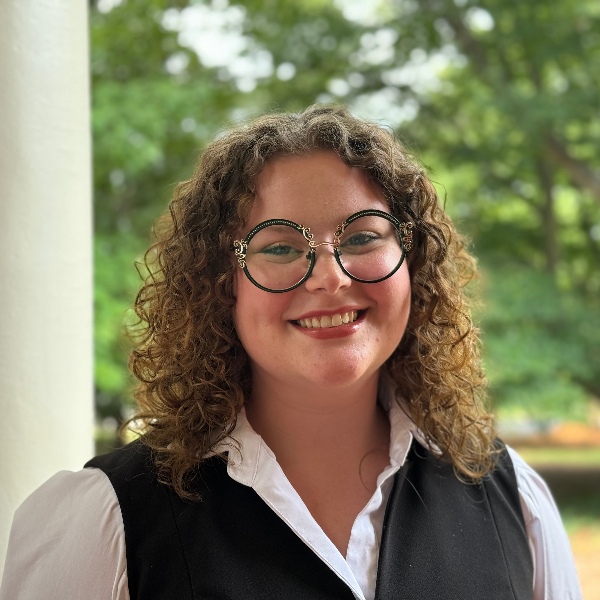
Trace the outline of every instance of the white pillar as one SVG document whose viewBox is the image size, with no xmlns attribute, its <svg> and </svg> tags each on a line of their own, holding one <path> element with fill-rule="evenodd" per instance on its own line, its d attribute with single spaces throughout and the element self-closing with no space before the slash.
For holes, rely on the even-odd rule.
<svg viewBox="0 0 600 600">
<path fill-rule="evenodd" d="M 93 428 L 91 204 L 91 173 L 87 1 L 0 0 L 0 431 L 0 574 L 3 566 L 13 512 L 29 493 L 59 469 L 79 469 L 93 453 Z"/>
</svg>

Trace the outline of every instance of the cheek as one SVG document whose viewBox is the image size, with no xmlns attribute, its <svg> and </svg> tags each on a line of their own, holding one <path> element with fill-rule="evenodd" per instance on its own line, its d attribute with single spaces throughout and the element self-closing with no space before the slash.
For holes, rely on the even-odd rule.
<svg viewBox="0 0 600 600">
<path fill-rule="evenodd" d="M 410 277 L 407 267 L 403 264 L 399 271 L 386 281 L 382 282 L 384 285 L 381 289 L 382 296 L 391 309 L 400 310 L 404 310 L 410 305 L 411 287 Z"/>
<path fill-rule="evenodd" d="M 399 271 L 389 280 L 382 282 L 387 284 L 380 289 L 380 294 L 379 301 L 385 308 L 383 312 L 385 319 L 389 322 L 390 329 L 403 335 L 408 319 L 410 311 L 411 297 L 411 285 L 408 270 L 404 264 Z"/>
<path fill-rule="evenodd" d="M 267 339 L 272 336 L 275 328 L 284 327 L 286 323 L 283 317 L 284 310 L 288 303 L 287 294 L 272 294 L 259 289 L 250 282 L 241 271 L 234 279 L 234 290 L 236 302 L 233 311 L 233 319 L 239 339 L 247 350 L 249 345 L 253 345 L 259 339 Z"/>
</svg>

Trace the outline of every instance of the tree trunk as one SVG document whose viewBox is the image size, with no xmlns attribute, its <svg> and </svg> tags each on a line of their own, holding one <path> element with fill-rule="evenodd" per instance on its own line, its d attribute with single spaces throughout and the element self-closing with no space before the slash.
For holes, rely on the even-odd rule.
<svg viewBox="0 0 600 600">
<path fill-rule="evenodd" d="M 544 248 L 546 259 L 546 267 L 549 273 L 555 276 L 559 256 L 558 247 L 556 215 L 555 216 L 554 179 L 551 166 L 540 157 L 537 162 L 537 166 L 538 176 L 542 193 L 542 204 L 540 208 L 540 214 L 542 219 L 543 229 Z"/>
</svg>

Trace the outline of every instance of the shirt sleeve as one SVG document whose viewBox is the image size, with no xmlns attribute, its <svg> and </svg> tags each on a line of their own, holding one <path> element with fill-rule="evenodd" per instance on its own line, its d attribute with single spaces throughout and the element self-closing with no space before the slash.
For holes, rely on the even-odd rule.
<svg viewBox="0 0 600 600">
<path fill-rule="evenodd" d="M 522 508 L 534 565 L 534 600 L 582 600 L 582 594 L 568 537 L 564 529 L 559 512 L 548 486 L 543 480 L 512 448 L 508 448 L 515 470 Z"/>
<path fill-rule="evenodd" d="M 90 600 L 129 600 L 123 521 L 117 498 L 107 476 L 99 469 L 84 469 L 78 472 L 60 472 L 51 478 L 26 499 L 16 512 L 11 531 L 0 595 L 0 600 L 64 600 L 70 598 L 86 598 Z"/>
</svg>

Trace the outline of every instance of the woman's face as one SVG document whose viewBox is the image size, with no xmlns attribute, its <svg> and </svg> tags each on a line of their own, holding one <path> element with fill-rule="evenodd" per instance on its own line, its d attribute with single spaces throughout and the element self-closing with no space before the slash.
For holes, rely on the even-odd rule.
<svg viewBox="0 0 600 600">
<path fill-rule="evenodd" d="M 335 259 L 331 245 L 317 247 L 314 270 L 306 282 L 290 292 L 270 293 L 257 288 L 239 268 L 236 274 L 234 319 L 238 335 L 250 359 L 255 383 L 266 380 L 296 387 L 350 386 L 377 376 L 378 370 L 397 346 L 405 330 L 410 308 L 410 283 L 406 261 L 394 275 L 380 283 L 368 284 L 356 282 L 343 273 Z M 254 226 L 269 219 L 284 218 L 309 227 L 316 242 L 331 241 L 337 226 L 351 214 L 367 209 L 389 210 L 383 194 L 371 184 L 360 169 L 347 166 L 334 152 L 316 151 L 308 155 L 279 157 L 268 163 L 258 178 L 255 198 L 243 236 Z M 304 327 L 315 318 L 322 324 L 329 324 L 328 317 L 336 327 Z M 354 322 L 342 323 L 356 316 Z"/>
</svg>

